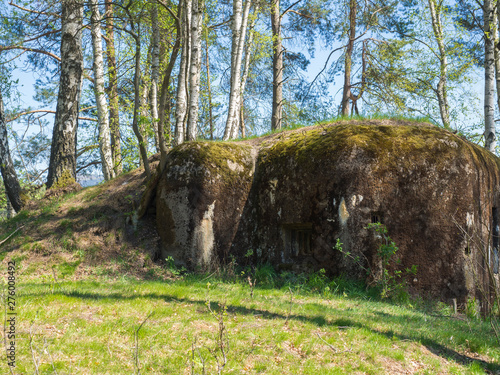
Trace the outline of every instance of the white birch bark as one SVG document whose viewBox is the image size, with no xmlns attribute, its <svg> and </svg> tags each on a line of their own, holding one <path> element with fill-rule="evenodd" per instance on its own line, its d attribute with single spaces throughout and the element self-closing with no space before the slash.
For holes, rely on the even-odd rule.
<svg viewBox="0 0 500 375">
<path fill-rule="evenodd" d="M 185 138 L 185 122 L 187 110 L 187 94 L 188 90 L 187 83 L 187 77 L 189 69 L 190 44 L 189 37 L 189 31 L 191 7 L 191 0 L 186 0 L 184 3 L 184 8 L 182 12 L 181 35 L 182 50 L 178 78 L 176 100 L 176 112 L 175 114 L 176 120 L 174 142 L 175 146 L 184 142 Z"/>
<path fill-rule="evenodd" d="M 242 80 L 241 75 L 242 60 L 245 42 L 249 11 L 251 6 L 251 0 L 246 1 L 244 11 L 243 5 L 241 0 L 235 0 L 233 4 L 232 42 L 231 65 L 231 76 L 230 93 L 228 113 L 224 137 L 224 140 L 236 138 L 238 134 L 239 124 L 239 117 L 241 101 L 241 84 Z"/>
<path fill-rule="evenodd" d="M 105 94 L 104 71 L 104 66 L 102 45 L 101 24 L 101 17 L 99 9 L 98 0 L 90 0 L 91 14 L 91 30 L 94 60 L 93 64 L 94 80 L 94 88 L 98 117 L 98 135 L 102 172 L 106 181 L 114 177 L 113 161 L 110 137 L 110 132 L 108 104 Z"/>
<path fill-rule="evenodd" d="M 495 70 L 496 85 L 497 99 L 497 105 L 500 110 L 500 52 L 499 48 L 494 48 Z M 497 4 L 496 11 L 497 9 L 494 19 L 493 27 L 494 31 L 494 45 L 499 47 L 500 43 L 499 35 L 500 23 L 499 25 L 500 19 L 500 4 Z"/>
<path fill-rule="evenodd" d="M 192 5 L 191 34 L 191 58 L 189 78 L 189 104 L 188 111 L 187 134 L 187 138 L 190 142 L 196 140 L 197 136 L 198 121 L 200 80 L 201 64 L 201 31 L 202 9 L 201 0 L 193 0 Z"/>
<path fill-rule="evenodd" d="M 493 25 L 494 19 L 493 15 L 494 9 L 494 4 L 492 0 L 484 0 L 484 22 L 485 44 L 485 80 L 484 103 L 484 112 L 485 130 L 484 134 L 485 140 L 485 148 L 494 153 L 496 146 L 496 133 L 494 119 L 495 72 L 494 49 L 494 44 Z"/>
<path fill-rule="evenodd" d="M 156 136 L 155 136 L 157 152 L 160 152 L 159 138 L 160 140 L 159 131 L 158 97 L 158 91 L 160 76 L 160 37 L 158 21 L 158 6 L 156 2 L 154 2 L 152 12 L 152 64 L 151 71 L 151 111 L 152 119 Z"/>
<path fill-rule="evenodd" d="M 245 46 L 245 50 L 243 68 L 243 73 L 241 81 L 239 110 L 240 112 L 240 123 L 241 135 L 243 139 L 246 135 L 243 113 L 244 95 L 245 91 L 246 83 L 248 79 L 250 63 L 251 56 L 253 51 L 253 39 L 254 35 L 253 30 L 255 26 L 256 21 L 256 17 L 253 17 L 251 23 L 249 27 L 249 36 L 247 42 Z"/>
<path fill-rule="evenodd" d="M 437 94 L 441 118 L 444 128 L 449 128 L 450 124 L 449 107 L 447 95 L 447 72 L 448 64 L 444 40 L 441 17 L 441 5 L 437 4 L 437 0 L 428 0 L 429 7 L 431 15 L 432 24 L 434 36 L 438 45 L 439 50 L 440 68 L 440 74 L 437 89 Z"/>
</svg>

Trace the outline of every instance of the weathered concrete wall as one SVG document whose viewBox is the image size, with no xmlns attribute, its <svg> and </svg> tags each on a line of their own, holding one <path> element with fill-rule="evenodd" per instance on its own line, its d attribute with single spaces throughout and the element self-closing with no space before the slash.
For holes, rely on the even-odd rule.
<svg viewBox="0 0 500 375">
<path fill-rule="evenodd" d="M 333 249 L 338 237 L 348 252 L 361 255 L 369 267 L 376 268 L 378 240 L 365 227 L 373 221 L 382 221 L 399 248 L 400 269 L 418 265 L 418 275 L 408 280 L 414 291 L 445 299 L 456 298 L 463 301 L 467 295 L 476 294 L 473 273 L 484 279 L 484 273 L 468 265 L 468 260 L 475 256 L 473 264 L 483 261 L 474 245 L 459 230 L 475 231 L 488 243 L 494 208 L 498 208 L 499 176 L 499 160 L 490 153 L 449 132 L 429 125 L 413 123 L 347 121 L 329 126 L 318 126 L 284 133 L 250 143 L 190 143 L 172 151 L 158 194 L 157 205 L 158 224 L 166 253 L 187 264 L 205 266 L 215 259 L 223 262 L 230 253 L 241 263 L 268 261 L 280 268 L 299 271 L 325 269 L 332 275 L 344 273 L 361 276 L 360 268 Z M 259 150 L 254 173 L 252 150 Z M 253 258 L 244 256 L 253 249 Z M 217 152 L 207 151 L 217 147 Z"/>
<path fill-rule="evenodd" d="M 203 142 L 185 143 L 170 152 L 165 171 L 158 184 L 156 206 L 158 229 L 163 245 L 162 257 L 172 256 L 176 262 L 194 268 L 210 268 L 214 262 L 224 262 L 227 258 L 229 249 L 240 220 L 242 208 L 246 200 L 251 184 L 254 168 L 254 155 L 252 147 L 245 145 Z"/>
</svg>

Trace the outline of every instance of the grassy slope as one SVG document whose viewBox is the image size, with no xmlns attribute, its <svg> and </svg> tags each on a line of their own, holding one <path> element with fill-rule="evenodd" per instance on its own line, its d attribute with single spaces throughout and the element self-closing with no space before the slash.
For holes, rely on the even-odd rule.
<svg viewBox="0 0 500 375">
<path fill-rule="evenodd" d="M 142 374 L 204 374 L 217 373 L 217 359 L 221 364 L 223 355 L 217 342 L 222 327 L 227 360 L 223 374 L 387 374 L 420 373 L 425 374 L 500 373 L 500 350 L 488 323 L 450 315 L 448 310 L 429 308 L 425 311 L 412 305 L 399 306 L 378 300 L 363 289 L 342 281 L 330 282 L 318 275 L 310 278 L 295 278 L 288 274 L 286 279 L 277 281 L 271 272 L 261 271 L 254 293 L 244 277 L 223 278 L 216 276 L 190 275 L 180 278 L 152 261 L 156 238 L 153 223 L 147 220 L 134 224 L 132 213 L 143 190 L 143 176 L 136 170 L 109 183 L 40 202 L 11 221 L 0 223 L 0 241 L 22 224 L 23 228 L 0 247 L 0 273 L 6 285 L 8 260 L 16 260 L 17 361 L 16 374 L 70 374 L 123 374 L 136 372 L 139 366 Z M 0 373 L 9 373 L 3 352 L 0 361 Z"/>
<path fill-rule="evenodd" d="M 229 374 L 389 374 L 417 373 L 428 374 L 449 374 L 499 372 L 499 352 L 487 323 L 476 321 L 465 321 L 432 315 L 410 308 L 369 300 L 366 294 L 327 295 L 295 290 L 292 295 L 287 289 L 256 289 L 252 298 L 250 287 L 240 282 L 222 282 L 215 279 L 188 278 L 170 282 L 122 280 L 69 281 L 56 283 L 52 280 L 34 279 L 26 283 L 20 274 L 18 288 L 18 366 L 15 373 L 34 373 L 36 360 L 40 373 L 53 373 L 53 367 L 58 373 L 89 374 L 118 374 L 133 373 L 138 365 L 144 374 L 179 374 L 202 373 L 204 363 L 207 375 L 216 373 L 217 366 L 215 356 L 222 358 L 217 341 L 222 320 L 225 330 L 224 341 L 227 348 L 227 363 L 223 372 Z M 219 320 L 218 313 L 225 303 L 227 310 Z M 136 352 L 135 334 L 144 321 L 138 333 L 138 348 Z M 2 360 L 0 372 L 7 373 L 6 365 Z"/>
</svg>

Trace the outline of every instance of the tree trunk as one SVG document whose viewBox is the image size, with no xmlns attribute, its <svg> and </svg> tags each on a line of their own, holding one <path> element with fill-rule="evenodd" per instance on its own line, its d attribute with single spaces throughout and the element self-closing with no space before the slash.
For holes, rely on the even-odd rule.
<svg viewBox="0 0 500 375">
<path fill-rule="evenodd" d="M 497 48 L 494 48 L 495 70 L 496 87 L 497 97 L 497 105 L 500 110 L 500 39 L 499 35 L 500 29 L 500 4 L 497 4 L 494 25 L 494 45 Z"/>
<path fill-rule="evenodd" d="M 448 65 L 446 52 L 443 37 L 443 32 L 441 18 L 442 7 L 436 3 L 436 0 L 428 0 L 431 16 L 433 31 L 439 49 L 440 69 L 440 75 L 437 90 L 438 101 L 440 110 L 440 113 L 443 125 L 446 129 L 450 127 L 450 123 L 449 106 L 447 96 L 447 67 Z"/>
<path fill-rule="evenodd" d="M 168 141 L 170 142 L 170 114 L 172 98 L 172 94 L 170 91 L 170 86 L 171 74 L 177 59 L 181 41 L 182 26 L 180 18 L 182 14 L 183 0 L 181 0 L 178 6 L 177 15 L 175 19 L 176 29 L 176 39 L 171 54 L 169 63 L 164 74 L 161 90 L 159 109 L 159 138 L 161 158 L 160 159 L 160 167 L 162 171 L 166 163 L 167 145 L 165 134 L 167 134 Z"/>
<path fill-rule="evenodd" d="M 141 56 L 141 43 L 140 28 L 135 26 L 135 21 L 130 13 L 128 13 L 131 27 L 133 29 L 129 32 L 135 41 L 135 60 L 134 83 L 134 107 L 132 127 L 138 141 L 138 145 L 141 159 L 148 179 L 151 177 L 151 171 L 149 165 L 147 154 L 146 143 L 141 133 L 139 126 L 139 120 L 141 109 L 141 66 L 140 62 Z"/>
<path fill-rule="evenodd" d="M 349 39 L 345 56 L 344 83 L 342 100 L 341 107 L 341 116 L 349 116 L 349 101 L 351 97 L 351 79 L 352 61 L 352 57 L 354 46 L 354 42 L 356 35 L 356 21 L 357 5 L 356 0 L 350 0 L 349 9 Z"/>
<path fill-rule="evenodd" d="M 484 136 L 485 138 L 485 148 L 494 153 L 496 146 L 496 133 L 494 119 L 494 97 L 495 93 L 494 86 L 495 81 L 494 62 L 494 37 L 492 34 L 493 16 L 494 6 L 492 0 L 484 0 L 484 20 L 485 54 L 485 83 L 484 106 L 485 128 Z"/>
<path fill-rule="evenodd" d="M 140 99 L 141 107 L 141 121 L 139 121 L 139 129 L 143 139 L 144 146 L 146 150 L 146 155 L 148 152 L 149 139 L 148 135 L 146 123 L 145 119 L 147 119 L 149 114 L 148 107 L 148 98 L 150 91 L 150 87 L 148 84 L 147 80 L 141 77 L 142 87 L 142 93 Z M 146 63 L 148 65 L 149 58 Z"/>
<path fill-rule="evenodd" d="M 214 138 L 214 126 L 213 122 L 212 99 L 211 82 L 210 71 L 209 48 L 209 31 L 206 27 L 205 36 L 205 52 L 206 56 L 205 63 L 207 78 L 207 89 L 208 99 L 209 119 L 210 139 L 213 140 Z"/>
<path fill-rule="evenodd" d="M 12 206 L 16 212 L 21 211 L 23 204 L 21 197 L 21 188 L 14 168 L 9 149 L 7 129 L 4 114 L 4 108 L 2 95 L 0 91 L 0 169 L 2 176 L 7 197 L 7 200 Z"/>
<path fill-rule="evenodd" d="M 201 28 L 202 12 L 203 12 L 201 0 L 193 0 L 192 5 L 191 34 L 191 59 L 189 79 L 189 88 L 190 92 L 189 99 L 187 133 L 187 138 L 189 141 L 193 141 L 197 139 L 198 123 L 199 101 L 199 96 L 200 84 L 199 86 L 201 67 Z"/>
<path fill-rule="evenodd" d="M 191 17 L 191 0 L 186 0 L 182 3 L 184 4 L 182 19 L 183 19 L 181 31 L 181 35 L 182 51 L 178 77 L 176 101 L 176 115 L 175 136 L 174 143 L 177 145 L 183 143 L 185 139 L 185 124 L 187 109 L 187 94 L 188 90 L 187 83 L 187 74 L 189 70 L 190 52 L 189 54 L 190 48 L 189 28 Z"/>
<path fill-rule="evenodd" d="M 81 40 L 83 25 L 83 7 L 81 2 L 74 0 L 64 0 L 62 4 L 61 54 L 61 68 L 59 89 L 53 133 L 47 183 L 48 189 L 59 182 L 66 183 L 76 179 L 76 140 L 78 121 L 79 103 L 82 79 L 83 63 Z"/>
<path fill-rule="evenodd" d="M 105 181 L 114 177 L 112 154 L 110 139 L 110 130 L 108 114 L 108 104 L 105 96 L 104 77 L 104 67 L 102 47 L 101 26 L 100 24 L 101 18 L 99 10 L 98 0 L 90 0 L 91 12 L 91 29 L 93 49 L 94 59 L 93 67 L 94 77 L 94 88 L 99 124 L 99 133 L 98 137 L 102 171 Z"/>
<path fill-rule="evenodd" d="M 108 68 L 108 82 L 109 108 L 109 113 L 111 136 L 111 145 L 113 156 L 113 167 L 116 176 L 122 173 L 123 168 L 122 164 L 121 147 L 119 120 L 119 102 L 118 93 L 117 70 L 114 42 L 113 17 L 113 5 L 112 0 L 105 0 L 106 20 L 106 34 L 107 42 L 106 47 L 106 52 Z"/>
<path fill-rule="evenodd" d="M 223 138 L 224 140 L 231 139 L 233 134 L 233 127 L 237 124 L 238 120 L 235 115 L 236 96 L 239 91 L 239 85 L 240 79 L 239 75 L 236 75 L 238 49 L 241 29 L 242 21 L 242 11 L 243 9 L 242 0 L 233 0 L 233 13 L 231 25 L 232 33 L 231 58 L 230 81 L 230 93 L 228 111 L 225 130 Z"/>
<path fill-rule="evenodd" d="M 243 11 L 242 0 L 235 0 L 233 3 L 232 40 L 231 63 L 231 73 L 230 94 L 227 119 L 224 137 L 225 140 L 235 138 L 238 136 L 241 96 L 241 74 L 242 60 L 245 42 L 249 11 L 252 3 L 251 0 L 246 0 L 245 6 Z"/>
<path fill-rule="evenodd" d="M 10 219 L 14 217 L 16 213 L 16 211 L 12 205 L 8 196 L 6 196 L 6 213 L 7 219 Z"/>
<path fill-rule="evenodd" d="M 283 80 L 283 53 L 281 33 L 281 25 L 280 2 L 279 0 L 273 0 L 271 7 L 272 43 L 273 41 L 273 88 L 272 111 L 271 128 L 274 130 L 281 129 L 282 125 Z"/>
<path fill-rule="evenodd" d="M 158 102 L 158 91 L 160 76 L 160 63 L 159 59 L 160 51 L 160 35 L 158 21 L 158 6 L 157 2 L 154 2 L 152 10 L 151 21 L 152 19 L 152 53 L 151 76 L 151 111 L 155 134 L 156 146 L 157 152 L 160 152 L 159 137 L 159 125 Z"/>
<path fill-rule="evenodd" d="M 249 35 L 247 43 L 245 49 L 244 67 L 243 72 L 241 83 L 240 98 L 240 121 L 241 137 L 244 138 L 246 137 L 246 131 L 244 119 L 244 95 L 247 81 L 249 73 L 250 61 L 251 56 L 253 47 L 253 39 L 254 35 L 253 30 L 255 26 L 256 21 L 256 17 L 253 17 L 251 24 L 249 28 Z"/>
</svg>

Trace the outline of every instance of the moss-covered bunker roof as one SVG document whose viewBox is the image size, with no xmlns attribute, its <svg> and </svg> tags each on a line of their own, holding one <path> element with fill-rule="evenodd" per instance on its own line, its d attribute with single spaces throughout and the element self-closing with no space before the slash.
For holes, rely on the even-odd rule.
<svg viewBox="0 0 500 375">
<path fill-rule="evenodd" d="M 197 164 L 205 165 L 211 170 L 230 176 L 236 173 L 228 167 L 227 159 L 243 165 L 249 163 L 245 159 L 246 151 L 253 147 L 258 149 L 261 163 L 275 163 L 279 165 L 293 158 L 299 166 L 308 167 L 327 159 L 329 163 L 337 161 L 348 150 L 355 148 L 361 149 L 371 158 L 376 158 L 379 165 L 387 167 L 394 164 L 411 164 L 416 157 L 442 167 L 456 157 L 470 153 L 477 163 L 495 165 L 500 169 L 500 159 L 488 151 L 445 129 L 426 123 L 408 120 L 342 120 L 323 125 L 319 125 L 284 131 L 250 140 L 223 142 L 212 142 L 206 141 L 186 143 L 173 149 L 170 155 L 175 160 L 175 164 L 183 163 L 189 160 Z"/>
</svg>

